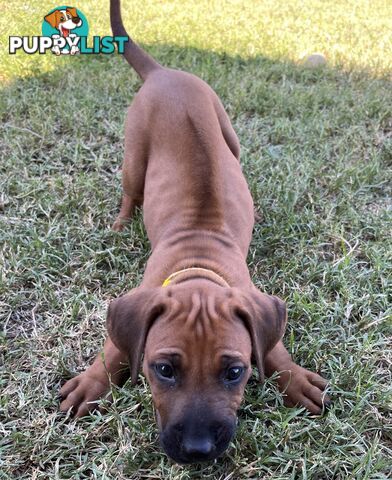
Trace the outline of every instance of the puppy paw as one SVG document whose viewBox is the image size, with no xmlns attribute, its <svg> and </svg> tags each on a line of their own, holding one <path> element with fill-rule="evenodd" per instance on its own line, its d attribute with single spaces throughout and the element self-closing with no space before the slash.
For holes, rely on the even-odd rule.
<svg viewBox="0 0 392 480">
<path fill-rule="evenodd" d="M 317 374 L 307 370 L 293 363 L 289 368 L 283 371 L 279 372 L 278 386 L 283 396 L 285 405 L 290 407 L 299 406 L 303 406 L 310 412 L 317 415 L 321 414 L 324 410 L 330 406 L 331 402 L 329 396 L 325 394 L 325 389 L 328 383 L 324 378 Z"/>
<path fill-rule="evenodd" d="M 105 397 L 110 391 L 110 386 L 109 379 L 99 378 L 91 374 L 87 371 L 67 381 L 60 391 L 60 396 L 62 400 L 60 406 L 60 411 L 65 412 L 72 408 L 71 414 L 75 417 L 81 417 L 86 415 L 90 412 L 99 408 L 99 400 Z"/>
<path fill-rule="evenodd" d="M 119 232 L 123 231 L 124 227 L 130 222 L 130 218 L 117 217 L 115 221 L 112 226 L 112 230 L 118 232 Z"/>
</svg>

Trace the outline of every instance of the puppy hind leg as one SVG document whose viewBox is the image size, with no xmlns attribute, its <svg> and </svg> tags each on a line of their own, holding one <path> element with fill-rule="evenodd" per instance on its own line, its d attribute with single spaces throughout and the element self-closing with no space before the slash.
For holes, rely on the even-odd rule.
<svg viewBox="0 0 392 480">
<path fill-rule="evenodd" d="M 239 160 L 240 158 L 240 144 L 237 135 L 234 130 L 229 118 L 224 108 L 219 99 L 216 99 L 215 105 L 215 109 L 217 114 L 221 129 L 222 133 L 227 145 L 231 151 L 234 156 Z"/>
<path fill-rule="evenodd" d="M 130 221 L 133 215 L 135 207 L 138 206 L 138 202 L 130 197 L 125 193 L 123 193 L 121 202 L 121 206 L 120 211 L 115 221 L 112 226 L 113 230 L 118 232 L 123 230 L 124 226 Z"/>
<path fill-rule="evenodd" d="M 132 121 L 132 115 L 129 114 L 125 131 L 126 135 L 125 146 L 125 152 L 122 170 L 122 181 L 123 193 L 120 211 L 112 227 L 113 230 L 118 231 L 123 230 L 124 226 L 130 221 L 137 206 L 142 206 L 143 202 L 145 177 L 147 165 L 147 142 L 145 132 L 136 123 Z"/>
</svg>

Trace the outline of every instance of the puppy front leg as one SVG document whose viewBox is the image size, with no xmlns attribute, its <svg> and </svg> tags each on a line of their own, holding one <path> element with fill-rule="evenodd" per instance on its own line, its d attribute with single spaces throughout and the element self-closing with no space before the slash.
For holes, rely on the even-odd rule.
<svg viewBox="0 0 392 480">
<path fill-rule="evenodd" d="M 104 344 L 103 354 L 99 353 L 91 366 L 90 366 L 82 373 L 66 382 L 60 391 L 60 396 L 62 400 L 60 407 L 61 411 L 65 412 L 72 408 L 72 412 L 75 417 L 79 417 L 87 415 L 89 411 L 96 409 L 98 401 L 106 396 L 110 391 L 110 383 L 121 386 L 129 376 L 129 372 L 127 367 L 128 361 L 127 357 L 122 354 L 108 337 Z"/>
<path fill-rule="evenodd" d="M 281 341 L 268 353 L 265 359 L 265 370 L 267 375 L 270 376 L 275 372 L 280 373 L 277 381 L 279 389 L 283 395 L 285 405 L 291 407 L 298 405 L 303 406 L 313 414 L 320 414 L 325 406 L 329 406 L 331 400 L 324 392 L 328 382 L 319 375 L 303 368 L 295 363 Z"/>
</svg>

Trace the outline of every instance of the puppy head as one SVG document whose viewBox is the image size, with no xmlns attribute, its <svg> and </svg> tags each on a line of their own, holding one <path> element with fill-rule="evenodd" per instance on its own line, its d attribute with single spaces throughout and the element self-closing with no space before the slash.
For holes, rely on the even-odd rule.
<svg viewBox="0 0 392 480">
<path fill-rule="evenodd" d="M 107 324 L 110 337 L 117 347 L 129 356 L 132 384 L 136 382 L 142 354 L 144 349 L 143 370 L 150 385 L 157 416 L 162 446 L 168 455 L 180 464 L 212 460 L 217 457 L 226 449 L 234 435 L 237 411 L 243 398 L 245 386 L 251 373 L 251 360 L 252 354 L 258 367 L 261 380 L 264 376 L 264 357 L 283 335 L 286 318 L 285 306 L 281 300 L 261 293 L 256 290 L 244 291 L 233 288 L 223 288 L 204 280 L 193 280 L 169 287 L 149 289 L 139 288 L 116 300 L 110 305 Z"/>
<path fill-rule="evenodd" d="M 70 7 L 64 10 L 56 10 L 49 14 L 44 17 L 44 18 L 52 27 L 57 29 L 63 34 L 82 25 L 82 21 L 77 13 L 76 8 Z"/>
</svg>

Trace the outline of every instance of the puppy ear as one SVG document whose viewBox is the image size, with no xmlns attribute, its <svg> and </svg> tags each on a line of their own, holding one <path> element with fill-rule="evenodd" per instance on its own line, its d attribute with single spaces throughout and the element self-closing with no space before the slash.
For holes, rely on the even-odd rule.
<svg viewBox="0 0 392 480">
<path fill-rule="evenodd" d="M 58 19 L 58 17 L 59 13 L 57 9 L 50 14 L 45 16 L 44 19 L 45 20 L 53 27 L 51 28 L 57 28 L 58 24 L 59 24 Z"/>
<path fill-rule="evenodd" d="M 77 11 L 76 8 L 72 7 L 68 7 L 66 10 L 70 13 L 72 17 L 78 17 Z"/>
<path fill-rule="evenodd" d="M 110 303 L 108 310 L 106 325 L 110 338 L 119 350 L 128 355 L 131 378 L 131 384 L 136 385 L 142 355 L 147 335 L 150 328 L 155 320 L 164 313 L 168 306 L 167 296 L 162 295 L 160 288 L 142 289 L 144 288 L 137 288 Z"/>
<path fill-rule="evenodd" d="M 235 308 L 235 313 L 242 319 L 250 334 L 252 342 L 252 354 L 259 372 L 260 381 L 264 381 L 264 359 L 267 354 L 277 343 L 283 337 L 287 321 L 287 313 L 285 303 L 277 297 L 259 292 L 256 288 L 250 292 L 243 295 L 242 300 Z"/>
</svg>

